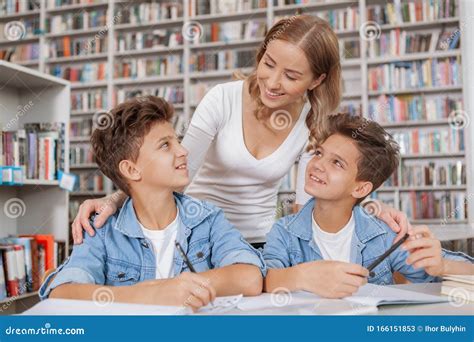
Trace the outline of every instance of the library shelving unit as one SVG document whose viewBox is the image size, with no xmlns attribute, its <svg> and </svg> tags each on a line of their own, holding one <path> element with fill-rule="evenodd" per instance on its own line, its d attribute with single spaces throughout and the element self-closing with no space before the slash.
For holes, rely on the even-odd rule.
<svg viewBox="0 0 474 342">
<path fill-rule="evenodd" d="M 393 65 L 407 67 L 410 63 L 451 60 L 466 62 L 464 46 L 471 43 L 466 39 L 462 41 L 461 48 L 428 50 L 378 54 L 373 41 L 380 38 L 389 39 L 391 35 L 421 35 L 434 34 L 436 40 L 441 32 L 452 30 L 452 35 L 446 38 L 449 42 L 464 34 L 460 28 L 469 21 L 460 19 L 466 14 L 460 11 L 459 1 L 449 1 L 458 7 L 454 15 L 416 20 L 379 21 L 369 17 L 368 10 L 378 6 L 398 8 L 407 15 L 418 10 L 416 6 L 404 9 L 402 5 L 416 2 L 401 0 L 337 0 L 291 1 L 287 0 L 247 1 L 186 0 L 166 1 L 122 1 L 104 0 L 86 1 L 82 4 L 56 6 L 60 1 L 42 0 L 38 9 L 26 14 L 14 14 L 0 21 L 25 20 L 33 16 L 39 16 L 40 35 L 31 39 L 39 40 L 43 49 L 36 64 L 28 65 L 29 61 L 22 61 L 25 65 L 49 72 L 55 67 L 83 66 L 87 64 L 104 63 L 106 72 L 103 78 L 71 83 L 72 94 L 87 93 L 92 97 L 105 96 L 107 100 L 92 108 L 72 108 L 72 121 L 92 120 L 99 109 L 108 109 L 125 98 L 145 93 L 164 94 L 175 106 L 178 117 L 176 127 L 178 131 L 183 131 L 200 99 L 213 84 L 230 80 L 234 70 L 250 71 L 253 66 L 251 58 L 227 69 L 210 70 L 195 61 L 226 50 L 244 57 L 255 52 L 262 40 L 263 34 L 247 36 L 237 34 L 245 30 L 245 25 L 265 24 L 267 30 L 279 17 L 305 13 L 317 15 L 329 21 L 340 39 L 343 71 L 344 93 L 340 109 L 373 117 L 377 115 L 377 101 L 384 103 L 382 99 L 418 97 L 422 101 L 449 96 L 461 102 L 464 113 L 473 113 L 467 106 L 465 80 L 450 84 L 406 88 L 372 89 L 369 80 L 371 71 L 376 68 Z M 448 185 L 405 184 L 402 178 L 403 167 L 421 162 L 440 164 L 462 162 L 464 175 L 473 175 L 472 144 L 467 141 L 463 149 L 426 153 L 404 153 L 397 175 L 397 182 L 383 187 L 374 195 L 398 208 L 406 208 L 406 197 L 432 193 L 446 195 L 451 193 L 468 195 L 474 193 L 473 180 Z M 404 133 L 449 130 L 452 119 L 446 117 L 406 121 L 389 119 L 380 121 L 385 128 L 402 139 Z M 79 38 L 101 39 L 105 47 L 96 53 L 50 57 L 46 50 L 56 41 L 66 39 L 71 41 Z M 52 32 L 48 23 L 59 16 L 79 18 L 86 12 L 90 14 L 89 19 L 102 10 L 106 10 L 106 23 L 84 29 L 59 29 Z M 412 222 L 443 225 L 460 224 L 472 224 L 474 220 L 474 204 L 468 203 L 465 217 L 456 217 L 459 211 L 452 207 L 449 213 L 441 213 L 439 218 L 418 218 Z M 98 191 L 84 189 L 72 195 L 82 200 L 89 196 L 100 196 L 113 190 L 109 181 Z M 70 162 L 73 172 L 89 172 L 93 178 L 98 174 L 96 166 L 88 159 L 85 163 Z M 287 187 L 280 189 L 281 197 L 294 198 L 294 174 L 290 174 Z M 89 134 L 79 134 L 71 139 L 74 148 L 87 145 Z M 157 64 L 161 57 L 169 65 L 167 71 L 150 68 L 147 73 L 147 61 Z M 370 37 L 363 36 L 369 21 L 376 28 Z M 465 128 L 464 139 L 471 139 L 467 131 L 473 127 L 472 121 L 470 126 Z M 0 41 L 0 48 L 8 46 L 9 42 Z M 159 11 L 162 15 L 155 17 L 151 15 Z"/>
<path fill-rule="evenodd" d="M 15 130 L 27 123 L 52 122 L 62 122 L 67 126 L 69 122 L 70 92 L 69 82 L 11 63 L 0 61 L 0 120 L 2 127 L 9 126 L 5 130 Z M 53 234 L 56 240 L 64 240 L 67 246 L 69 237 L 68 212 L 68 192 L 60 188 L 57 180 L 50 181 L 31 179 L 25 179 L 24 185 L 0 185 L 0 237 L 23 234 Z M 21 311 L 27 304 L 38 300 L 36 293 L 27 293 L 19 297 L 9 298 L 0 301 L 1 314 Z M 69 154 L 68 132 L 66 130 L 63 144 L 65 156 Z M 64 164 L 64 171 L 69 172 L 69 160 L 65 157 Z"/>
</svg>

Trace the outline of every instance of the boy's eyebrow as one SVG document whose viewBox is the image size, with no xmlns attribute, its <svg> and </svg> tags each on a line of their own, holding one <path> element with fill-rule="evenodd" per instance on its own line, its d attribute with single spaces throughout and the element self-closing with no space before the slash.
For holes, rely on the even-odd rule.
<svg viewBox="0 0 474 342">
<path fill-rule="evenodd" d="M 341 160 L 341 161 L 347 165 L 349 165 L 349 164 L 346 160 L 336 153 L 332 152 L 329 153 L 331 154 L 336 157 L 336 158 Z M 320 149 L 324 151 L 324 147 L 323 149 L 322 145 L 319 145 L 318 147 L 317 145 L 315 149 Z"/>
<path fill-rule="evenodd" d="M 348 165 L 348 162 L 343 158 L 339 155 L 335 153 L 330 153 L 333 155 L 338 159 L 339 159 L 344 163 L 347 165 Z"/>
<path fill-rule="evenodd" d="M 302 75 L 304 74 L 296 70 L 285 68 L 286 71 L 296 73 L 300 75 Z M 276 64 L 275 60 L 270 56 L 268 52 L 266 52 L 266 56 L 274 63 Z"/>
<path fill-rule="evenodd" d="M 165 140 L 169 140 L 175 138 L 172 136 L 168 136 L 170 135 L 162 137 L 156 141 L 157 144 Z"/>
</svg>

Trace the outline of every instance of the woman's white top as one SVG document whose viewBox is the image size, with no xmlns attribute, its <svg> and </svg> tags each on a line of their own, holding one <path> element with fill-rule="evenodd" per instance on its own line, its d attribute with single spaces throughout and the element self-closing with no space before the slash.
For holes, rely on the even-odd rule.
<svg viewBox="0 0 474 342">
<path fill-rule="evenodd" d="M 265 235 L 275 221 L 277 194 L 281 181 L 304 150 L 308 140 L 309 132 L 305 124 L 306 115 L 310 109 L 309 101 L 305 104 L 296 123 L 287 138 L 273 153 L 262 159 L 256 159 L 248 150 L 244 142 L 243 131 L 243 80 L 215 85 L 205 96 L 197 107 L 182 143 L 189 152 L 188 166 L 192 180 L 186 191 L 188 195 L 211 202 L 223 209 L 228 220 L 235 225 L 249 242 L 265 242 Z M 304 185 L 298 184 L 297 203 L 305 203 L 309 196 L 304 193 Z M 304 183 L 304 170 L 306 166 L 300 164 L 298 181 Z"/>
</svg>

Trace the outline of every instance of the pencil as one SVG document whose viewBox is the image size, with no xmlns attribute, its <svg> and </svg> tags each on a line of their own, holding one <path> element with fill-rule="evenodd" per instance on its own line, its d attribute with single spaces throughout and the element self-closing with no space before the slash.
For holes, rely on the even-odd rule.
<svg viewBox="0 0 474 342">
<path fill-rule="evenodd" d="M 367 268 L 369 272 L 369 276 L 372 277 L 375 275 L 373 271 L 372 270 L 377 266 L 387 257 L 394 251 L 402 244 L 407 240 L 410 235 L 406 234 L 405 236 L 396 243 L 376 260 Z"/>
</svg>

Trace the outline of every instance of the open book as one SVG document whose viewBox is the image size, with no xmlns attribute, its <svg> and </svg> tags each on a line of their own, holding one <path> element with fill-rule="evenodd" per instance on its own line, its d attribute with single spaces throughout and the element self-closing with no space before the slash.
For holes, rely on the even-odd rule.
<svg viewBox="0 0 474 342">
<path fill-rule="evenodd" d="M 347 297 L 341 300 L 347 304 L 344 309 L 340 300 L 332 300 L 324 299 L 311 293 L 305 292 L 283 293 L 280 298 L 274 294 L 263 294 L 257 297 L 251 297 L 245 298 L 236 306 L 243 311 L 263 311 L 280 306 L 307 306 L 311 305 L 313 308 L 313 314 L 364 314 L 372 308 L 384 305 L 405 304 L 422 304 L 448 302 L 448 298 L 399 289 L 392 287 L 367 284 L 359 289 L 353 296 Z M 326 309 L 321 312 L 321 303 L 325 303 Z M 334 305 L 332 310 L 329 306 Z"/>
</svg>

